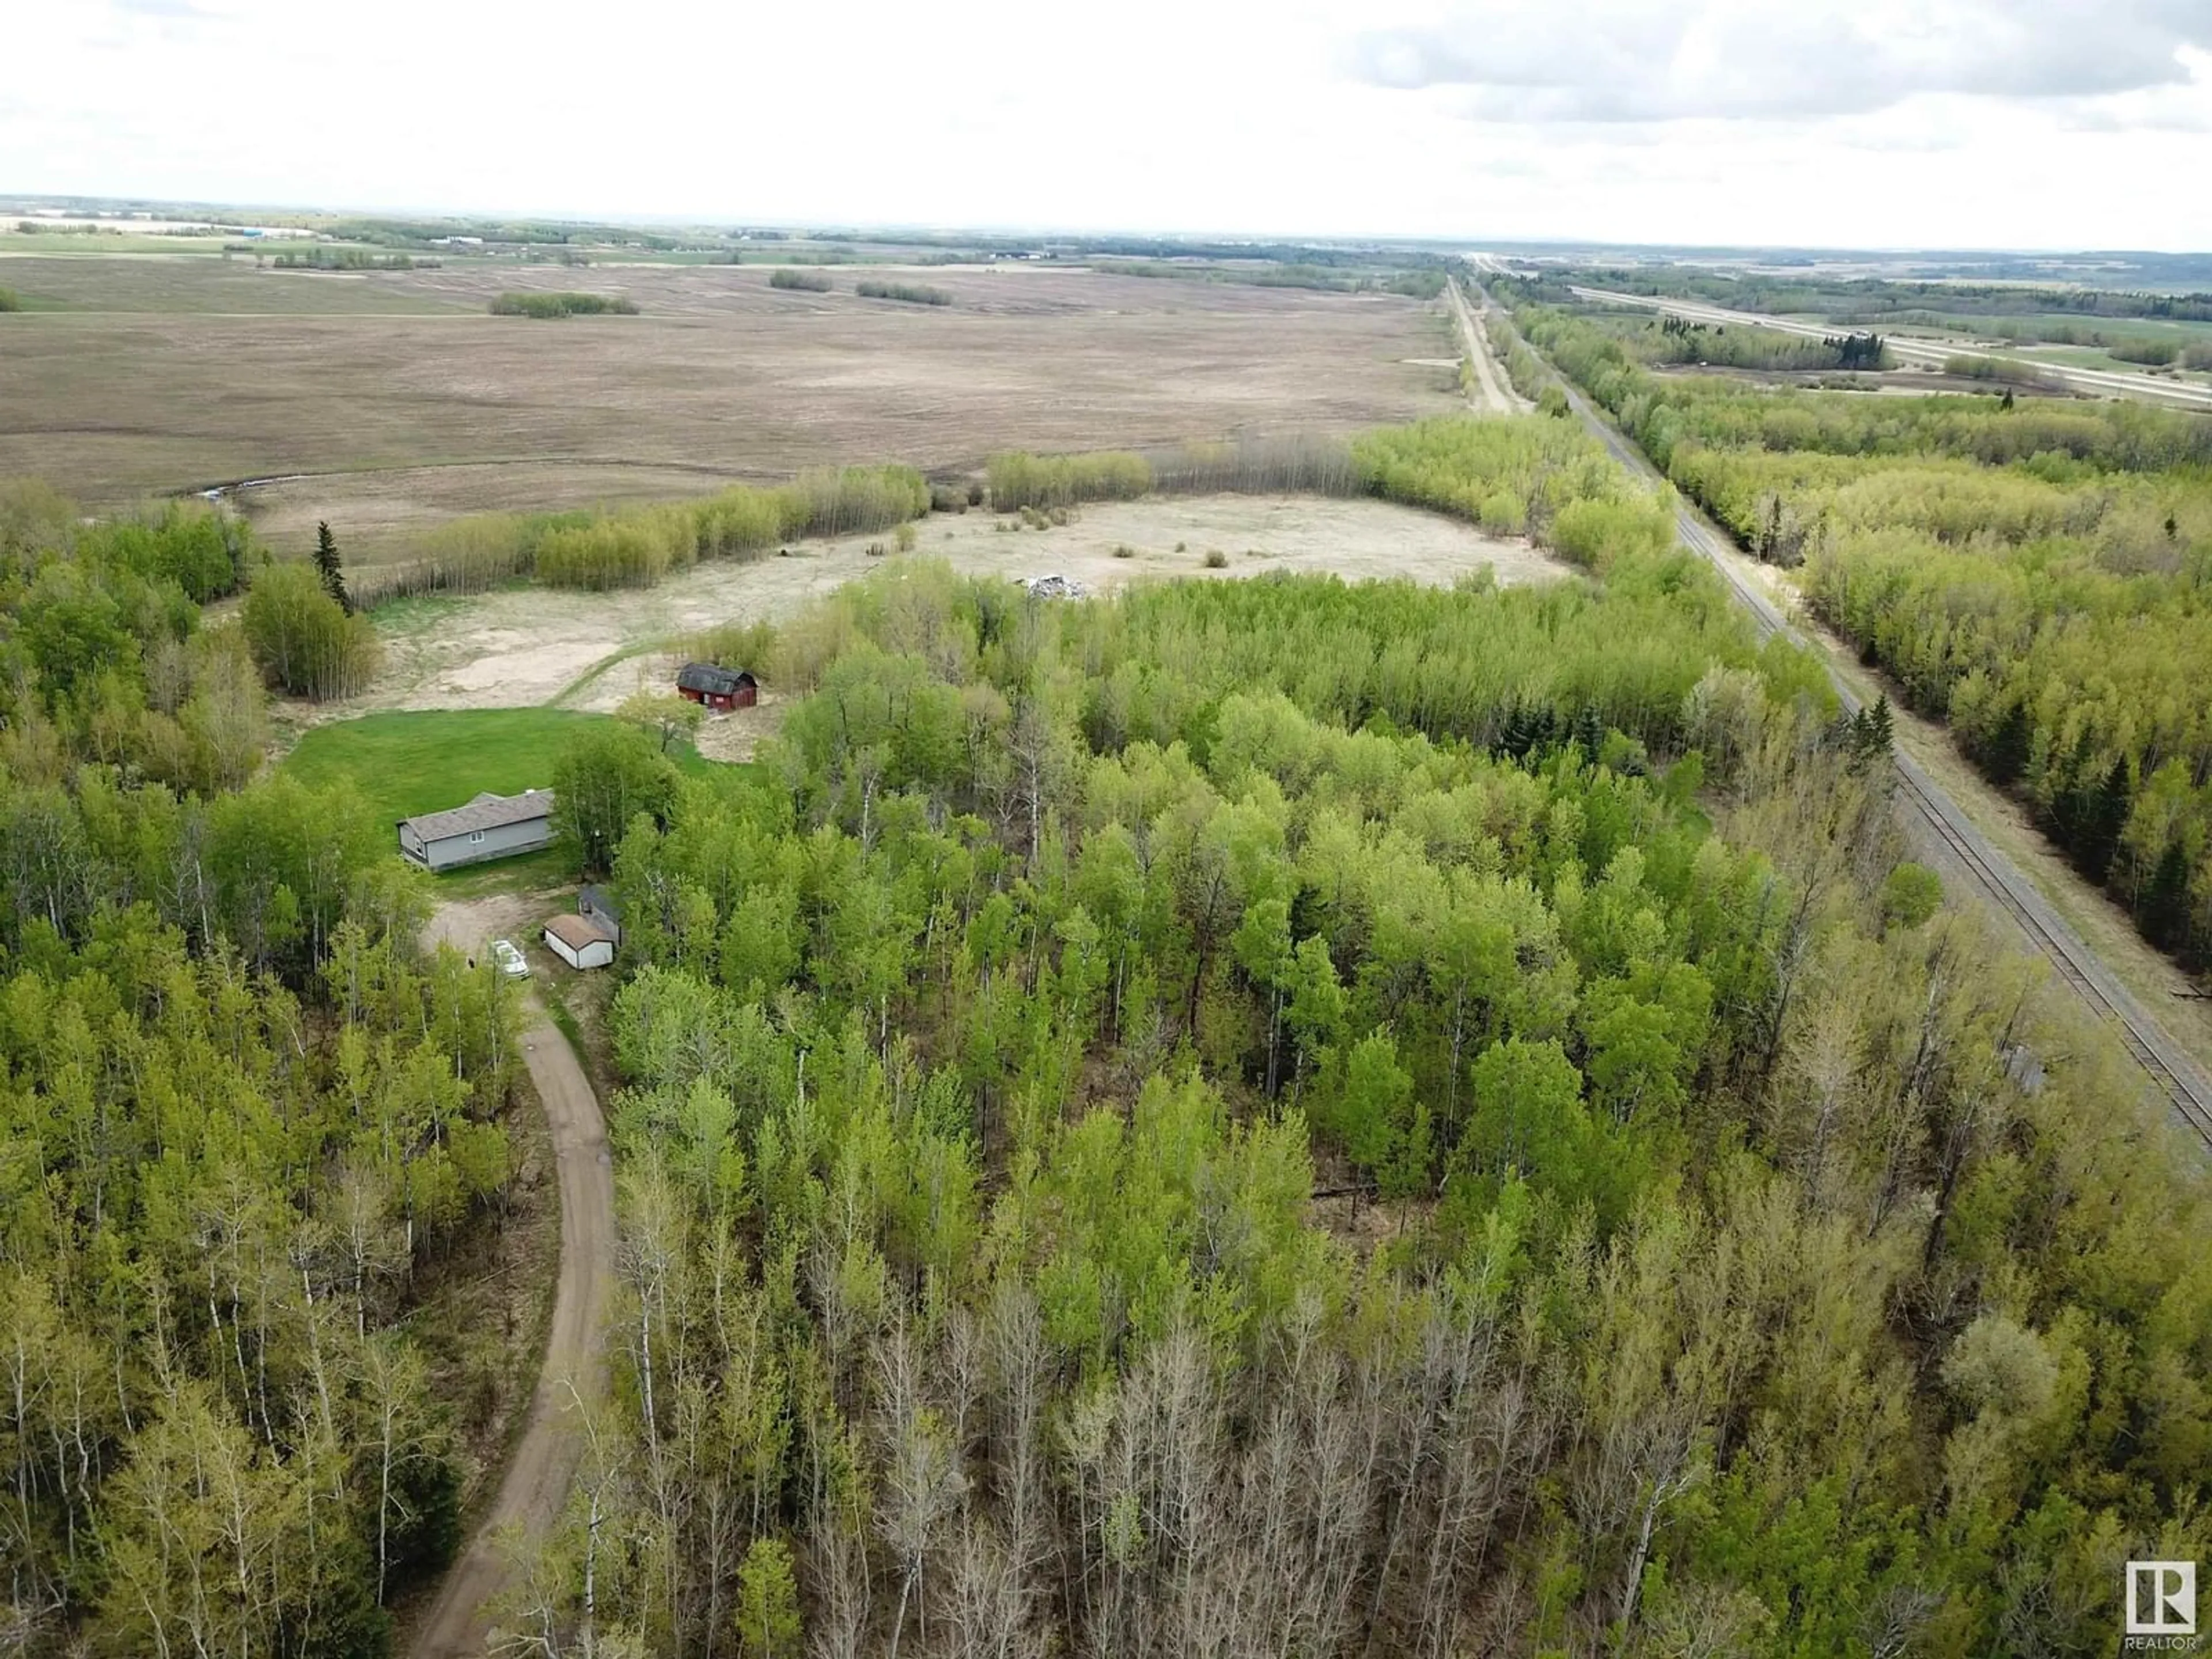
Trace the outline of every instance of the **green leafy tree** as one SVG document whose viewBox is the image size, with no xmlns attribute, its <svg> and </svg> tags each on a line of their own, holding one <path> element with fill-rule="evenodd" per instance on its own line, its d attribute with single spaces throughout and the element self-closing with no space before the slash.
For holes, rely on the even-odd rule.
<svg viewBox="0 0 2212 1659">
<path fill-rule="evenodd" d="M 793 1659 L 801 1651 L 803 1634 L 795 1576 L 789 1547 L 780 1539 L 760 1537 L 749 1547 L 739 1571 L 736 1633 L 747 1659 Z"/>
<path fill-rule="evenodd" d="M 280 563 L 265 567 L 255 576 L 242 611 L 243 628 L 255 658 L 269 681 L 290 694 L 321 700 L 346 696 L 365 689 L 381 663 L 381 647 L 367 617 L 349 614 L 325 590 L 313 568 L 302 564 Z"/>
<path fill-rule="evenodd" d="M 1346 1152 L 1355 1164 L 1370 1172 L 1381 1170 L 1404 1150 L 1413 1127 L 1413 1077 L 1399 1062 L 1397 1046 L 1389 1030 L 1377 1030 L 1353 1043 L 1347 1057 L 1340 1093 L 1331 1115 L 1342 1138 Z"/>
<path fill-rule="evenodd" d="M 665 755 L 678 742 L 693 739 L 704 721 L 705 708 L 679 696 L 641 688 L 623 701 L 616 711 L 617 716 L 654 738 L 662 754 Z"/>
<path fill-rule="evenodd" d="M 635 726 L 620 722 L 592 723 L 580 727 L 568 741 L 555 763 L 552 785 L 556 796 L 551 823 L 557 843 L 579 874 L 605 874 L 612 869 L 617 849 L 635 818 L 665 823 L 673 806 L 678 787 L 677 772 L 650 737 Z"/>
<path fill-rule="evenodd" d="M 1885 924 L 1908 929 L 1918 927 L 1933 917 L 1940 908 L 1943 895 L 1942 882 L 1935 872 L 1914 862 L 1899 864 L 1884 880 L 1881 893 L 1881 912 Z"/>
</svg>

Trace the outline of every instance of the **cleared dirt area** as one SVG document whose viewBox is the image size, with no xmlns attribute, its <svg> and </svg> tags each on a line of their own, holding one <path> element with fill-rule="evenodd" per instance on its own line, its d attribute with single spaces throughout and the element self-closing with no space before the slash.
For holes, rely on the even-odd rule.
<svg viewBox="0 0 2212 1659">
<path fill-rule="evenodd" d="M 304 552 L 325 518 L 356 562 L 404 556 L 422 525 L 452 514 L 516 504 L 556 508 L 711 489 L 725 479 L 773 480 L 809 465 L 894 459 L 928 468 L 971 467 L 993 450 L 1146 447 L 1243 433 L 1337 432 L 1449 410 L 1457 403 L 1443 301 L 1139 278 L 1070 267 L 933 268 L 917 278 L 956 297 L 944 308 L 859 299 L 854 269 L 832 269 L 830 295 L 778 292 L 763 267 L 463 268 L 362 274 L 276 272 L 207 259 L 11 260 L 9 284 L 57 308 L 9 315 L 0 333 L 0 473 L 42 476 L 96 510 L 191 486 L 298 474 L 320 475 L 242 496 L 283 551 Z M 526 287 L 628 294 L 643 314 L 546 321 L 486 314 L 493 294 Z"/>
<path fill-rule="evenodd" d="M 641 684 L 662 684 L 667 672 L 661 649 L 710 624 L 787 617 L 816 597 L 884 564 L 866 551 L 873 537 L 795 544 L 789 556 L 702 565 L 653 589 L 595 595 L 526 588 L 472 598 L 412 601 L 380 613 L 387 644 L 387 667 L 374 691 L 330 712 L 340 717 L 380 708 L 421 709 L 526 706 L 556 702 L 583 709 L 611 709 Z M 1377 501 L 1294 496 L 1221 496 L 1092 506 L 1067 526 L 1042 531 L 1003 531 L 1006 520 L 982 512 L 923 520 L 915 556 L 944 556 L 960 570 L 1023 578 L 1059 573 L 1099 592 L 1144 577 L 1242 577 L 1273 570 L 1332 572 L 1351 580 L 1395 576 L 1443 585 L 1488 565 L 1502 585 L 1559 580 L 1569 571 L 1522 540 L 1492 538 L 1454 520 Z M 1227 559 L 1224 568 L 1207 569 L 1204 557 L 1217 550 Z"/>
</svg>

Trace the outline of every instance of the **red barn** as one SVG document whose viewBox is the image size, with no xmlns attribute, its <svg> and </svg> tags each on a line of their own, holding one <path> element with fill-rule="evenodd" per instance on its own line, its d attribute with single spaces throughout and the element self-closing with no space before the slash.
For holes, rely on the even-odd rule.
<svg viewBox="0 0 2212 1659">
<path fill-rule="evenodd" d="M 706 663 L 693 662 L 685 665 L 678 673 L 677 683 L 681 696 L 717 711 L 754 706 L 757 701 L 757 682 L 748 671 L 732 670 Z"/>
</svg>

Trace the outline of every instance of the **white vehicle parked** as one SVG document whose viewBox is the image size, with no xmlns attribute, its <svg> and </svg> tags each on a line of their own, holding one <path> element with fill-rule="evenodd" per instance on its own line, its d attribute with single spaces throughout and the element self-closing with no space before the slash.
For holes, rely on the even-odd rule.
<svg viewBox="0 0 2212 1659">
<path fill-rule="evenodd" d="M 501 939 L 492 942 L 491 953 L 494 960 L 501 974 L 512 978 L 526 978 L 531 975 L 531 969 L 522 952 L 511 940 Z"/>
</svg>

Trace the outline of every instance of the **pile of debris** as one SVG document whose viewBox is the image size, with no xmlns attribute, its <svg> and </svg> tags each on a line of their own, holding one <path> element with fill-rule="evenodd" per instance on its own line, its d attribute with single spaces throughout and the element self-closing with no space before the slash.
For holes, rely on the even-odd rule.
<svg viewBox="0 0 2212 1659">
<path fill-rule="evenodd" d="M 1027 579 L 1024 584 L 1027 592 L 1033 597 L 1049 599 L 1079 599 L 1086 596 L 1087 589 L 1082 582 L 1056 574 Z"/>
</svg>

